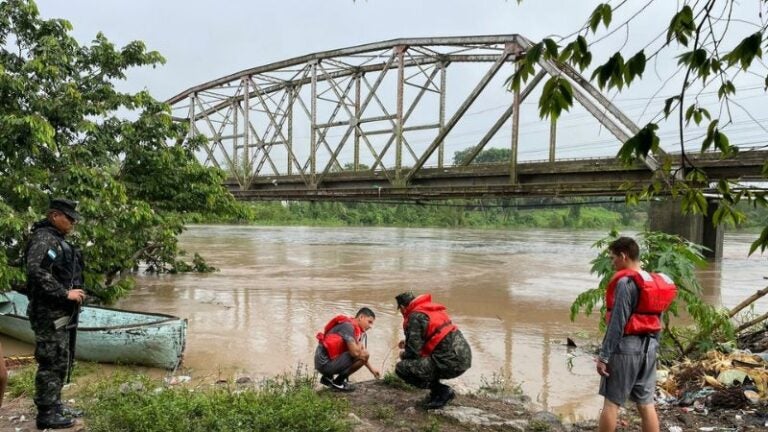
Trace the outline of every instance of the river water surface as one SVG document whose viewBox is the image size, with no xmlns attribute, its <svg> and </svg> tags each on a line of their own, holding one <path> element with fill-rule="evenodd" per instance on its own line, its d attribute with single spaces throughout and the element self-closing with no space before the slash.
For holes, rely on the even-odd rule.
<svg viewBox="0 0 768 432">
<path fill-rule="evenodd" d="M 595 418 L 602 400 L 596 395 L 599 382 L 591 356 L 577 350 L 568 355 L 565 337 L 583 340 L 597 337 L 597 316 L 569 320 L 569 305 L 581 291 L 596 286 L 597 278 L 589 273 L 589 261 L 597 254 L 590 246 L 607 233 L 601 231 L 531 230 L 520 231 L 384 228 L 346 228 L 220 226 L 192 226 L 182 237 L 182 245 L 189 253 L 198 252 L 221 271 L 203 275 L 139 275 L 135 291 L 117 305 L 122 308 L 174 314 L 190 319 L 184 366 L 196 376 L 263 376 L 292 371 L 300 364 L 311 366 L 316 333 L 337 313 L 353 314 L 361 306 L 371 307 L 378 317 L 367 338 L 373 364 L 383 370 L 393 370 L 403 322 L 394 305 L 394 296 L 403 290 L 432 293 L 433 299 L 445 305 L 473 348 L 473 368 L 453 382 L 457 388 L 468 391 L 501 378 L 515 382 L 540 406 L 570 419 Z M 767 283 L 763 279 L 768 273 L 763 255 L 746 256 L 754 234 L 726 234 L 723 260 L 698 272 L 708 301 L 731 307 Z M 372 378 L 364 368 L 353 377 L 353 381 Z M 768 302 L 758 303 L 757 312 L 768 311 Z"/>
</svg>

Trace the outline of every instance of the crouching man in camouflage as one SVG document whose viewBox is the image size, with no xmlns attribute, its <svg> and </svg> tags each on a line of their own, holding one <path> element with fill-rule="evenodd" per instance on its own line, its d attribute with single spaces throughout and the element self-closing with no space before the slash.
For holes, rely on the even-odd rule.
<svg viewBox="0 0 768 432">
<path fill-rule="evenodd" d="M 79 217 L 76 207 L 77 203 L 66 199 L 54 199 L 50 203 L 46 218 L 34 224 L 32 236 L 26 250 L 27 287 L 29 300 L 28 313 L 32 329 L 35 334 L 35 357 L 38 367 L 35 379 L 35 392 L 34 401 L 38 410 L 36 424 L 38 429 L 56 429 L 73 427 L 75 421 L 69 416 L 78 416 L 82 414 L 61 404 L 61 391 L 70 366 L 70 333 L 76 324 L 74 318 L 85 297 L 82 274 L 83 262 L 80 251 L 66 241 L 64 236 L 71 232 Z"/>
<path fill-rule="evenodd" d="M 445 306 L 432 302 L 430 294 L 423 294 L 416 297 L 409 291 L 396 296 L 397 306 L 404 319 L 403 324 L 405 339 L 399 342 L 400 358 L 395 370 L 396 374 L 407 383 L 417 387 L 431 390 L 429 399 L 425 406 L 428 410 L 441 408 L 456 396 L 450 386 L 440 383 L 440 379 L 451 379 L 459 376 L 470 368 L 472 355 L 470 347 L 460 331 L 451 321 L 445 310 Z"/>
</svg>

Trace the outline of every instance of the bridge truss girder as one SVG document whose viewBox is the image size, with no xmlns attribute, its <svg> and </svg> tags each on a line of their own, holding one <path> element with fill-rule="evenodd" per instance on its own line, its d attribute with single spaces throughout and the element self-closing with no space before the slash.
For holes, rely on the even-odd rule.
<svg viewBox="0 0 768 432">
<path fill-rule="evenodd" d="M 244 192 L 255 188 L 285 190 L 284 196 L 301 196 L 301 190 L 318 197 L 316 192 L 338 182 L 330 179 L 349 174 L 364 179 L 360 187 L 401 190 L 424 182 L 419 179 L 435 175 L 431 171 L 452 168 L 445 160 L 444 144 L 481 94 L 488 91 L 488 85 L 506 66 L 512 73 L 515 61 L 533 44 L 520 35 L 501 35 L 437 38 L 401 39 L 312 54 L 246 70 L 193 87 L 170 99 L 175 120 L 189 123 L 189 137 L 205 135 L 204 162 L 229 172 L 233 188 Z M 576 100 L 617 139 L 617 147 L 638 131 L 638 127 L 573 68 L 548 60 L 541 60 L 539 73 L 522 89 L 511 96 L 509 106 L 477 141 L 473 151 L 457 166 L 467 168 L 503 127 L 511 127 L 510 158 L 506 173 L 506 189 L 519 189 L 518 142 L 520 134 L 519 112 L 522 103 L 546 76 L 560 75 L 571 82 Z M 455 66 L 468 63 L 488 64 L 455 109 L 447 112 L 447 75 Z M 555 163 L 556 126 L 551 126 L 549 162 Z M 654 159 L 648 159 L 645 168 L 648 172 L 658 167 Z M 419 133 L 420 142 L 410 137 Z M 292 192 L 285 188 L 290 183 Z"/>
</svg>

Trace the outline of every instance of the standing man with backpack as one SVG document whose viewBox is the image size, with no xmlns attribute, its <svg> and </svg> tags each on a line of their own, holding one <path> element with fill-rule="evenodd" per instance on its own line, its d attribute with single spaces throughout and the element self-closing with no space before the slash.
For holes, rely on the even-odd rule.
<svg viewBox="0 0 768 432">
<path fill-rule="evenodd" d="M 73 427 L 74 423 L 73 417 L 80 416 L 81 412 L 64 406 L 61 401 L 61 391 L 71 366 L 70 347 L 71 333 L 76 326 L 75 317 L 86 295 L 83 289 L 83 260 L 80 251 L 65 240 L 65 236 L 71 233 L 80 216 L 76 209 L 77 203 L 67 199 L 54 199 L 50 203 L 46 218 L 34 224 L 31 239 L 26 249 L 25 258 L 29 303 L 27 312 L 35 335 L 35 358 L 38 364 L 35 380 L 35 393 L 34 400 L 38 411 L 36 423 L 38 429 L 57 429 Z"/>
<path fill-rule="evenodd" d="M 375 315 L 371 309 L 363 307 L 356 313 L 355 317 L 349 317 L 345 315 L 338 315 L 329 321 L 322 332 L 317 333 L 316 337 L 319 343 L 316 349 L 314 358 L 315 368 L 322 375 L 320 383 L 336 391 L 354 391 L 354 386 L 348 381 L 348 377 L 365 365 L 377 380 L 380 376 L 380 371 L 369 364 L 370 355 L 363 341 L 367 331 L 374 325 Z"/>
<path fill-rule="evenodd" d="M 599 422 L 599 432 L 611 432 L 615 430 L 620 406 L 628 399 L 635 402 L 641 418 L 643 432 L 659 432 L 659 423 L 654 403 L 656 379 L 656 363 L 660 332 L 662 327 L 661 314 L 669 307 L 676 294 L 676 287 L 670 278 L 663 274 L 653 274 L 642 270 L 639 258 L 639 245 L 630 237 L 620 237 L 612 242 L 608 248 L 616 272 L 609 283 L 606 291 L 607 327 L 596 368 L 601 378 L 599 394 L 604 396 L 604 404 Z"/>
</svg>

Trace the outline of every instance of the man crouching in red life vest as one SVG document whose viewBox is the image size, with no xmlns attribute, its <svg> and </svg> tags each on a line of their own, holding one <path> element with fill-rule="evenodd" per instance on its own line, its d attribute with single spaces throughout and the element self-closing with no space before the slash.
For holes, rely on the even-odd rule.
<svg viewBox="0 0 768 432">
<path fill-rule="evenodd" d="M 375 315 L 371 309 L 363 306 L 354 317 L 338 315 L 330 320 L 326 325 L 323 332 L 319 332 L 316 336 L 319 342 L 314 355 L 315 369 L 322 374 L 320 383 L 334 390 L 341 391 L 354 391 L 354 386 L 348 381 L 348 377 L 365 365 L 377 380 L 380 376 L 380 371 L 369 364 L 369 353 L 365 345 L 362 341 L 367 331 L 374 325 Z"/>
<path fill-rule="evenodd" d="M 608 248 L 616 272 L 609 283 L 606 292 L 607 328 L 596 366 L 597 372 L 601 377 L 599 394 L 604 396 L 604 404 L 599 422 L 599 432 L 611 432 L 616 429 L 619 407 L 628 399 L 635 402 L 641 418 L 643 432 L 659 432 L 659 423 L 654 403 L 656 380 L 656 359 L 661 327 L 661 315 L 670 305 L 676 294 L 676 287 L 670 278 L 662 274 L 654 274 L 641 270 L 638 245 L 632 238 L 620 237 L 612 242 Z"/>
<path fill-rule="evenodd" d="M 447 314 L 445 306 L 432 302 L 431 294 L 423 294 L 416 297 L 410 292 L 405 292 L 396 296 L 397 306 L 403 317 L 403 327 L 406 339 L 399 341 L 400 360 L 396 365 L 395 373 L 407 383 L 419 388 L 430 389 L 430 396 L 425 405 L 426 409 L 440 409 L 456 396 L 450 386 L 440 383 L 440 379 L 451 379 L 459 376 L 471 367 L 472 354 L 470 347 L 460 331 Z"/>
</svg>

